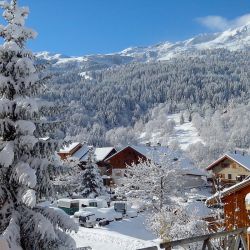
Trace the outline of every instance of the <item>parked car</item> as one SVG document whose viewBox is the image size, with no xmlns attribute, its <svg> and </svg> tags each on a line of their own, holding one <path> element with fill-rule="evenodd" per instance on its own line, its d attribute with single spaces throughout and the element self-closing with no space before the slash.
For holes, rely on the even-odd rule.
<svg viewBox="0 0 250 250">
<path fill-rule="evenodd" d="M 131 208 L 127 201 L 114 201 L 112 202 L 111 203 L 111 207 L 113 207 L 116 212 L 122 213 L 124 217 L 126 217 L 133 218 L 138 216 L 137 209 Z"/>
<path fill-rule="evenodd" d="M 93 228 L 96 224 L 97 223 L 96 220 L 95 214 L 92 213 L 87 211 L 79 211 L 81 212 L 76 212 L 74 215 L 75 219 L 77 216 L 79 220 L 79 225 L 87 228 Z"/>
<path fill-rule="evenodd" d="M 102 226 L 108 225 L 109 223 L 109 221 L 107 219 L 97 218 L 95 214 L 91 212 L 87 211 L 79 211 L 75 213 L 74 216 L 75 219 L 78 219 L 79 225 L 84 227 L 91 228 L 92 228 L 97 225 Z"/>
<path fill-rule="evenodd" d="M 75 212 L 79 211 L 79 201 L 77 199 L 73 199 L 66 198 L 62 199 L 59 199 L 57 202 L 57 207 L 63 210 L 69 215 L 74 215 Z"/>
<path fill-rule="evenodd" d="M 115 220 L 120 220 L 124 217 L 123 216 L 121 213 L 117 212 L 112 208 L 103 208 L 89 207 L 88 207 L 81 208 L 81 211 L 87 211 L 91 212 L 96 215 L 97 220 L 105 219 L 111 222 Z"/>
</svg>

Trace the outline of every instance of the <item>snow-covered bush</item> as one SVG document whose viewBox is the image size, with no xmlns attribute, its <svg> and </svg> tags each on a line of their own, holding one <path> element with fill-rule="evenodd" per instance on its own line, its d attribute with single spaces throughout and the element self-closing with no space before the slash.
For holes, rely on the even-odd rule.
<svg viewBox="0 0 250 250">
<path fill-rule="evenodd" d="M 34 57 L 31 52 L 25 49 L 25 44 L 28 39 L 35 38 L 36 32 L 23 26 L 30 9 L 26 7 L 19 7 L 16 0 L 9 2 L 1 1 L 1 6 L 4 10 L 3 16 L 7 22 L 6 26 L 0 26 L 0 34 L 4 40 L 4 44 L 0 46 L 0 237 L 7 241 L 10 249 L 75 249 L 75 242 L 66 234 L 69 231 L 78 229 L 72 220 L 62 211 L 36 205 L 40 198 L 49 198 L 53 193 L 52 177 L 57 171 L 55 152 L 58 147 L 57 141 L 53 139 L 46 140 L 40 139 L 53 133 L 53 129 L 57 127 L 57 123 L 44 117 L 52 114 L 55 108 L 43 105 L 35 99 L 35 95 L 44 91 L 43 87 L 46 79 L 39 78 L 40 65 L 34 64 Z"/>
<path fill-rule="evenodd" d="M 208 231 L 206 222 L 198 218 L 199 217 L 191 216 L 185 209 L 185 207 L 175 206 L 164 206 L 160 211 L 153 213 L 148 217 L 147 222 L 148 227 L 163 241 L 170 241 L 180 239 L 188 238 L 194 236 L 206 234 Z M 192 249 L 199 249 L 201 248 L 200 244 L 198 248 L 194 245 Z"/>
</svg>

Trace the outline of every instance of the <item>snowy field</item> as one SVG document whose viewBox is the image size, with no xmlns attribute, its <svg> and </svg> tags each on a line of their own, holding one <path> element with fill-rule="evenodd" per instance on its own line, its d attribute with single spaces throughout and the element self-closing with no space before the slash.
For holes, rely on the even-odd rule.
<svg viewBox="0 0 250 250">
<path fill-rule="evenodd" d="M 111 222 L 108 226 L 102 227 L 97 227 L 92 229 L 80 227 L 78 233 L 73 233 L 72 236 L 76 242 L 78 247 L 90 246 L 94 250 L 134 250 L 151 246 L 155 246 L 159 245 L 155 236 L 151 232 L 147 230 L 144 223 L 145 219 L 143 214 L 139 214 L 138 218 L 123 219 L 125 220 Z"/>
<path fill-rule="evenodd" d="M 190 145 L 197 142 L 202 142 L 202 140 L 198 133 L 197 129 L 196 129 L 192 123 L 193 122 L 189 122 L 185 121 L 185 123 L 181 125 L 180 124 L 180 113 L 176 114 L 174 114 L 166 116 L 168 121 L 174 120 L 176 124 L 174 128 L 174 130 L 172 134 L 168 139 L 168 144 L 176 140 L 179 144 L 181 149 L 185 151 L 188 147 Z M 152 131 L 148 132 L 142 131 L 138 137 L 138 139 L 141 144 L 145 144 L 146 142 L 150 142 L 154 145 L 155 145 L 159 142 L 163 141 L 164 137 L 165 137 L 164 126 L 160 127 L 157 127 L 152 129 Z"/>
<path fill-rule="evenodd" d="M 194 143 L 198 142 L 202 142 L 201 138 L 199 137 L 197 129 L 196 129 L 192 123 L 193 122 L 185 122 L 184 124 L 180 125 L 180 114 L 174 114 L 168 116 L 168 120 L 174 120 L 176 124 L 175 128 L 174 129 L 174 134 L 170 139 L 178 141 L 182 150 L 186 150 L 188 146 Z"/>
</svg>

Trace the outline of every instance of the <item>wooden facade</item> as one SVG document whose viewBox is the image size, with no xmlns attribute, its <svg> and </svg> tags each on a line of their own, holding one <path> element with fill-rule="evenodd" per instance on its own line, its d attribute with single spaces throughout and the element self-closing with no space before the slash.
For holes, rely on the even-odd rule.
<svg viewBox="0 0 250 250">
<path fill-rule="evenodd" d="M 112 178 L 112 180 L 115 184 L 119 184 L 119 183 L 121 179 L 124 175 L 126 167 L 131 165 L 133 164 L 137 164 L 141 161 L 140 160 L 144 161 L 147 160 L 146 156 L 142 154 L 130 146 L 128 146 L 123 149 L 110 157 L 106 159 L 107 164 L 109 164 Z"/>
<path fill-rule="evenodd" d="M 250 180 L 248 179 L 247 179 L 221 192 L 221 198 L 220 198 L 223 205 L 224 211 L 224 224 L 227 230 L 231 230 L 239 228 L 249 227 L 250 225 L 250 217 L 249 219 L 250 213 L 246 210 L 245 203 L 245 198 L 248 193 L 250 193 Z M 218 194 L 214 196 L 213 196 L 207 200 L 207 204 L 210 205 L 215 205 L 219 202 L 219 198 Z"/>
<path fill-rule="evenodd" d="M 245 204 L 245 198 L 248 193 L 250 193 L 250 183 L 249 185 L 233 193 L 222 198 L 222 201 L 224 204 L 225 225 L 228 230 L 232 230 L 238 228 L 249 227 L 250 225 L 250 220 L 248 216 L 250 215 L 246 209 Z"/>
<path fill-rule="evenodd" d="M 108 158 L 107 158 L 106 162 L 114 169 L 126 169 L 127 166 L 134 164 L 138 164 L 140 160 L 144 161 L 147 159 L 146 156 L 145 156 L 134 149 L 131 147 L 129 146 L 120 151 Z"/>
</svg>

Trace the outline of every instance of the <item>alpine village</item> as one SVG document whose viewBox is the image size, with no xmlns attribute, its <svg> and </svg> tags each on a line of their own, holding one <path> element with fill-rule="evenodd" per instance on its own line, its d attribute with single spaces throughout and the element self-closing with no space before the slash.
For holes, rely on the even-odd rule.
<svg viewBox="0 0 250 250">
<path fill-rule="evenodd" d="M 219 2 L 211 4 L 191 0 L 186 2 L 174 1 L 104 1 L 62 1 L 7 0 L 0 2 L 3 17 L 0 22 L 0 250 L 155 250 L 159 249 L 220 250 L 250 250 L 250 33 L 250 13 L 233 18 L 210 15 L 206 10 L 219 7 Z M 178 30 L 177 13 L 177 6 L 187 7 L 186 12 L 195 14 L 195 22 L 208 28 L 212 27 L 210 32 L 198 34 L 190 38 L 195 32 L 185 24 L 190 39 L 173 42 L 163 42 L 153 45 L 130 47 L 119 52 L 109 53 L 88 53 L 84 56 L 71 56 L 45 51 L 50 49 L 66 51 L 77 54 L 78 42 L 83 52 L 84 46 L 105 46 L 106 36 L 118 39 L 120 32 L 116 30 L 106 34 L 108 27 L 118 27 L 125 18 L 123 44 L 130 39 L 130 32 L 125 27 L 136 28 L 138 38 L 145 39 L 138 27 L 143 24 L 148 29 L 161 17 L 165 6 L 169 7 L 165 15 L 176 20 L 172 25 Z M 242 3 L 233 8 L 235 0 L 224 2 L 226 10 L 237 13 Z M 38 38 L 35 30 L 26 27 L 26 18 L 29 25 L 36 25 L 42 31 Z M 101 39 L 94 35 L 90 40 L 91 28 L 103 34 Z M 156 40 L 159 29 L 151 28 Z M 188 3 L 196 5 L 192 12 Z M 151 16 L 142 16 L 149 11 Z M 67 34 L 71 40 L 62 37 Z M 84 34 L 85 44 L 81 39 Z M 83 19 L 87 26 L 82 25 Z"/>
</svg>

